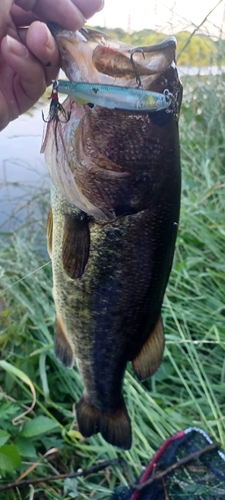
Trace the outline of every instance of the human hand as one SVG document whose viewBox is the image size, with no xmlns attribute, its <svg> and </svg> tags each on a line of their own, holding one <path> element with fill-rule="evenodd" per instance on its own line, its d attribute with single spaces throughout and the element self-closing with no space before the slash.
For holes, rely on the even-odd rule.
<svg viewBox="0 0 225 500">
<path fill-rule="evenodd" d="M 45 23 L 49 21 L 55 22 L 64 28 L 70 30 L 80 29 L 88 18 L 103 7 L 103 0 L 0 0 L 0 131 L 11 121 L 30 108 L 44 92 L 46 88 L 57 75 L 59 68 L 59 55 L 56 43 Z"/>
</svg>

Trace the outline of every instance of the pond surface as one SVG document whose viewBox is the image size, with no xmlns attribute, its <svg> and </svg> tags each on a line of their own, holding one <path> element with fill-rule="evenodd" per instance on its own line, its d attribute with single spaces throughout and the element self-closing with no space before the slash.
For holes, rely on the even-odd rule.
<svg viewBox="0 0 225 500">
<path fill-rule="evenodd" d="M 178 68 L 180 76 L 202 76 L 217 75 L 225 73 L 225 66 L 211 66 L 207 67 L 205 66 L 201 67 L 185 66 L 179 66 L 178 64 Z"/>
<path fill-rule="evenodd" d="M 10 123 L 0 134 L 0 232 L 10 231 L 14 231 L 29 219 L 29 223 L 38 221 L 42 215 L 41 192 L 43 196 L 50 192 L 50 182 L 47 170 L 44 163 L 44 155 L 40 154 L 43 132 L 43 124 L 41 110 L 46 114 L 48 113 L 49 103 L 46 98 L 42 98 L 28 113 L 22 115 L 16 120 Z"/>
</svg>

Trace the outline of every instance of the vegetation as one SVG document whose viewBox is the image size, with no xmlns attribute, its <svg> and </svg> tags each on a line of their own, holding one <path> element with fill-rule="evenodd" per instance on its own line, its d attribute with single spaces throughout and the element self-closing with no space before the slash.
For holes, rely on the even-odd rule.
<svg viewBox="0 0 225 500">
<path fill-rule="evenodd" d="M 55 358 L 53 351 L 53 333 L 55 313 L 51 293 L 51 268 L 46 255 L 27 235 L 3 236 L 0 254 L 1 310 L 0 321 L 0 486 L 21 478 L 45 478 L 50 475 L 68 474 L 80 468 L 85 469 L 106 460 L 124 456 L 130 477 L 136 479 L 164 439 L 175 432 L 193 425 L 202 428 L 225 449 L 225 320 L 225 307 L 224 303 L 225 277 L 224 249 L 225 243 L 225 173 L 224 168 L 225 146 L 225 106 L 224 77 L 184 78 L 184 98 L 180 122 L 181 148 L 183 179 L 181 218 L 174 264 L 163 307 L 163 315 L 167 342 L 162 366 L 156 375 L 142 385 L 137 381 L 130 366 L 127 371 L 124 388 L 127 407 L 132 419 L 133 445 L 131 450 L 123 453 L 109 445 L 98 435 L 88 440 L 83 440 L 77 428 L 74 406 L 83 390 L 77 369 L 67 370 Z M 77 498 L 82 499 L 109 499 L 116 484 L 127 484 L 121 467 L 115 466 L 86 478 L 43 481 L 36 486 L 0 492 L 1 500 L 53 500 Z M 45 237 L 43 228 L 43 250 L 45 246 Z"/>
</svg>

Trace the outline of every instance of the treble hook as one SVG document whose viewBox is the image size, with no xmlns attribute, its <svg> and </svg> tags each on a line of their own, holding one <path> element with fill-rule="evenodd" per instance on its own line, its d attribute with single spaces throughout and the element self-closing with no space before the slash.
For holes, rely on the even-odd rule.
<svg viewBox="0 0 225 500">
<path fill-rule="evenodd" d="M 58 96 L 58 84 L 57 80 L 52 80 L 52 89 L 51 96 L 48 98 L 52 100 L 51 101 L 49 111 L 49 115 L 47 119 L 45 119 L 43 111 L 42 112 L 42 118 L 45 123 L 49 123 L 53 120 L 58 121 L 56 122 L 66 123 L 70 120 L 71 112 L 67 112 L 59 101 Z M 65 119 L 66 120 L 63 120 L 59 118 L 59 112 L 61 112 Z"/>
<path fill-rule="evenodd" d="M 138 89 L 141 85 L 142 86 L 140 75 L 138 74 L 133 57 L 134 53 L 139 52 L 141 53 L 144 59 L 145 59 L 145 57 L 143 49 L 139 48 L 134 48 L 131 52 L 130 58 L 131 62 L 135 75 L 136 79 L 137 87 Z"/>
</svg>

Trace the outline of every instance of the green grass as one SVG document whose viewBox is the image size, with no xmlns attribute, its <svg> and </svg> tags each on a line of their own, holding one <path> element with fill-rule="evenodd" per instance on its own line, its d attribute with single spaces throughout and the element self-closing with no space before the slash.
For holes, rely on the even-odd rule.
<svg viewBox="0 0 225 500">
<path fill-rule="evenodd" d="M 0 316 L 0 344 L 1 358 L 9 364 L 0 363 L 0 484 L 14 480 L 42 457 L 42 462 L 30 473 L 29 478 L 43 477 L 59 473 L 70 473 L 80 468 L 85 469 L 103 460 L 113 459 L 121 455 L 126 459 L 130 476 L 135 480 L 165 438 L 177 431 L 193 425 L 201 427 L 225 449 L 225 299 L 225 262 L 224 258 L 225 238 L 225 131 L 224 112 L 225 104 L 224 79 L 220 76 L 185 80 L 184 102 L 180 122 L 181 147 L 183 183 L 181 217 L 174 264 L 163 307 L 163 315 L 167 342 L 162 367 L 152 379 L 142 384 L 136 380 L 130 367 L 127 371 L 124 386 L 125 397 L 133 428 L 133 445 L 131 451 L 123 453 L 109 445 L 98 435 L 88 440 L 82 440 L 77 429 L 74 407 L 83 389 L 77 369 L 68 370 L 58 363 L 53 354 L 53 333 L 55 313 L 51 293 L 51 264 L 32 272 L 48 262 L 47 254 L 35 249 L 35 242 L 20 236 L 2 238 L 3 243 L 0 252 L 0 276 L 1 290 L 9 288 L 0 294 L 0 299 L 4 304 L 4 309 Z M 122 469 L 117 466 L 84 479 L 80 478 L 71 482 L 57 481 L 35 486 L 36 498 L 43 500 L 58 500 L 62 498 L 97 499 L 109 499 L 116 484 L 127 484 Z M 24 500 L 32 498 L 30 488 L 1 493 L 3 500 Z M 35 408 L 29 413 L 22 415 L 32 404 L 34 389 L 37 397 Z M 4 467 L 1 462 L 5 449 L 8 457 Z M 56 448 L 54 452 L 45 458 L 45 453 Z M 45 237 L 43 233 L 43 248 L 45 244 Z"/>
</svg>

